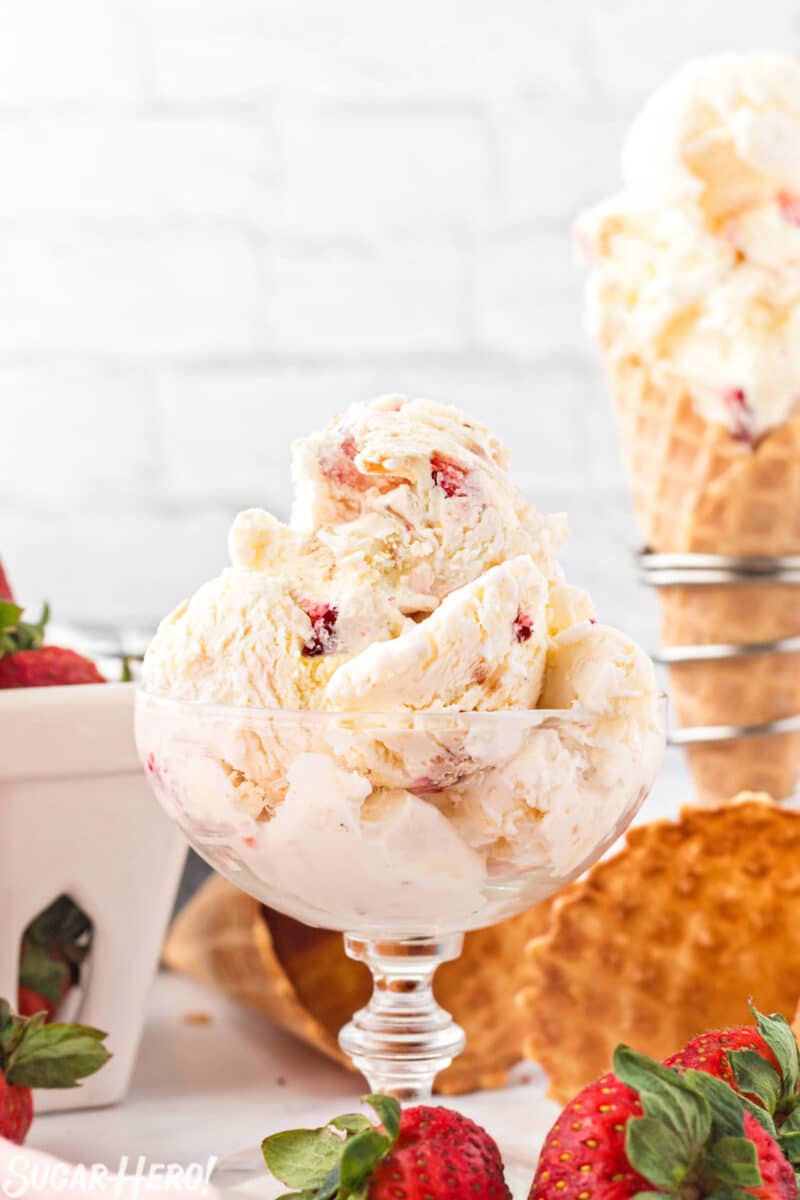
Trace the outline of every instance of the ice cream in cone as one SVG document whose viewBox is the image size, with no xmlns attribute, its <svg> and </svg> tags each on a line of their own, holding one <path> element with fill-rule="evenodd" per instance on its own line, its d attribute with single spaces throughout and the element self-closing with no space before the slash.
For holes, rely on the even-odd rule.
<svg viewBox="0 0 800 1200">
<path fill-rule="evenodd" d="M 590 325 L 603 350 L 638 518 L 649 549 L 664 553 L 775 556 L 800 554 L 800 66 L 787 57 L 756 53 L 720 56 L 691 63 L 649 101 L 631 129 L 623 154 L 624 190 L 578 223 L 578 240 L 592 266 L 589 294 Z M 678 720 L 683 726 L 756 725 L 800 713 L 800 654 L 775 652 L 674 665 L 670 673 Z M 665 646 L 766 643 L 800 634 L 800 587 L 764 582 L 659 588 Z M 794 792 L 800 772 L 800 735 L 774 734 L 693 745 L 689 754 L 700 800 L 713 801 L 744 789 L 762 789 L 781 799 Z"/>
</svg>

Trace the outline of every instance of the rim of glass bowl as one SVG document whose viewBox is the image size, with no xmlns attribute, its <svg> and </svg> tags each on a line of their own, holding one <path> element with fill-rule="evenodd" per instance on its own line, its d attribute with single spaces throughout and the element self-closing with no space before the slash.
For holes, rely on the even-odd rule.
<svg viewBox="0 0 800 1200">
<path fill-rule="evenodd" d="M 137 702 L 142 698 L 163 708 L 178 711 L 192 710 L 197 716 L 256 720 L 262 717 L 275 721 L 304 722 L 323 725 L 345 722 L 359 726 L 368 726 L 393 720 L 403 721 L 408 729 L 418 725 L 445 727 L 453 722 L 490 726 L 511 721 L 517 724 L 536 726 L 551 721 L 590 725 L 597 721 L 614 718 L 609 711 L 583 708 L 562 709 L 512 708 L 493 710 L 423 710 L 399 709 L 370 712 L 335 710 L 311 710 L 258 706 L 231 706 L 203 701 L 182 699 L 157 693 L 139 685 L 137 689 Z M 668 699 L 667 692 L 658 691 L 654 695 L 655 707 L 665 724 Z"/>
</svg>

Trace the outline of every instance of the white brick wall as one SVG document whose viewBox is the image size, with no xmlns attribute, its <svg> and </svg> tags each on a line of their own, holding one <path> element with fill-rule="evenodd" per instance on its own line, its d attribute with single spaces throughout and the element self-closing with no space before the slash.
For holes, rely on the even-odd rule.
<svg viewBox="0 0 800 1200">
<path fill-rule="evenodd" d="M 278 216 L 277 165 L 275 147 L 262 122 L 252 115 L 209 115 L 193 113 L 110 113 L 107 109 L 98 113 L 30 115 L 26 120 L 0 121 L 0 220 L 18 222 L 91 224 L 115 230 L 126 224 L 157 228 L 173 222 L 219 224 L 267 229 Z"/>
<path fill-rule="evenodd" d="M 5 0 L 0 14 L 0 548 L 24 595 L 49 595 L 61 618 L 149 620 L 221 565 L 229 516 L 244 503 L 287 508 L 289 440 L 353 399 L 396 388 L 458 403 L 490 422 L 512 444 L 520 482 L 543 506 L 571 508 L 575 538 L 567 559 L 613 617 L 632 625 L 627 548 L 634 538 L 613 429 L 598 367 L 582 329 L 582 276 L 573 259 L 569 228 L 578 209 L 616 185 L 621 134 L 643 95 L 688 56 L 726 47 L 800 47 L 800 17 L 794 0 L 677 0 L 493 0 L 405 0 L 69 0 Z"/>
</svg>

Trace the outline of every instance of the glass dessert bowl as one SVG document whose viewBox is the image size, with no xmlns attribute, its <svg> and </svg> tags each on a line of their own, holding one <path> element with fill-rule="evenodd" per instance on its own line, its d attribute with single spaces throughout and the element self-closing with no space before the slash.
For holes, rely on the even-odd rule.
<svg viewBox="0 0 800 1200">
<path fill-rule="evenodd" d="M 464 1033 L 435 1001 L 432 983 L 437 966 L 459 954 L 464 932 L 497 923 L 552 895 L 593 863 L 627 827 L 652 787 L 664 746 L 665 701 L 649 697 L 642 712 L 618 715 L 580 710 L 512 709 L 495 712 L 403 711 L 372 714 L 224 707 L 138 692 L 136 730 L 139 752 L 155 795 L 195 849 L 216 870 L 267 905 L 309 925 L 343 931 L 347 954 L 366 963 L 375 979 L 372 1000 L 341 1032 L 340 1043 L 375 1091 L 392 1094 L 407 1103 L 429 1099 L 435 1077 L 464 1048 Z"/>
</svg>

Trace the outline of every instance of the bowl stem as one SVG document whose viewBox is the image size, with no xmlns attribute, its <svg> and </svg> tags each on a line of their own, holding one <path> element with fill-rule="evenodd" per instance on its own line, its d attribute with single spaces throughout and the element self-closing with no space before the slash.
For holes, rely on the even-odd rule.
<svg viewBox="0 0 800 1200">
<path fill-rule="evenodd" d="M 374 988 L 369 1004 L 358 1012 L 339 1034 L 340 1045 L 367 1079 L 372 1092 L 392 1095 L 405 1104 L 430 1100 L 435 1077 L 464 1049 L 465 1036 L 463 1031 L 437 1002 L 433 992 L 433 977 L 438 966 L 459 956 L 463 943 L 462 934 L 389 940 L 373 940 L 345 933 L 345 950 L 350 957 L 367 965 L 372 973 Z"/>
</svg>

